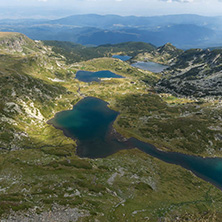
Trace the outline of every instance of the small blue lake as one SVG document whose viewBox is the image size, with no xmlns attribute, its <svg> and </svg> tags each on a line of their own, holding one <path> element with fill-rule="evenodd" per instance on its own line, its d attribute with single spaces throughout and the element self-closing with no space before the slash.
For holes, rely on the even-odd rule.
<svg viewBox="0 0 222 222">
<path fill-rule="evenodd" d="M 168 69 L 168 66 L 153 62 L 137 62 L 131 65 L 134 67 L 135 67 L 145 70 L 150 71 L 155 73 L 159 73 L 166 69 L 167 67 Z"/>
<path fill-rule="evenodd" d="M 105 101 L 92 97 L 88 97 L 83 99 L 74 106 L 73 105 L 73 110 L 65 111 L 56 114 L 54 118 L 47 122 L 59 129 L 63 130 L 64 134 L 67 136 L 77 140 L 77 153 L 80 157 L 97 158 L 103 158 L 123 149 L 137 148 L 146 153 L 168 163 L 179 165 L 188 170 L 191 170 L 194 174 L 203 179 L 210 182 L 222 190 L 222 158 L 205 158 L 172 152 L 166 152 L 159 150 L 152 145 L 133 138 L 126 140 L 119 134 L 113 130 L 112 125 L 119 113 L 113 110 L 109 109 Z"/>
<path fill-rule="evenodd" d="M 122 61 L 126 61 L 132 58 L 131 56 L 123 55 L 113 55 L 112 58 L 116 58 L 122 60 Z"/>
<path fill-rule="evenodd" d="M 100 82 L 100 79 L 103 78 L 124 78 L 123 76 L 119 75 L 118 75 L 110 71 L 106 70 L 96 72 L 84 71 L 81 70 L 76 73 L 76 79 L 77 79 L 83 82 L 90 82 L 94 81 L 96 82 Z"/>
</svg>

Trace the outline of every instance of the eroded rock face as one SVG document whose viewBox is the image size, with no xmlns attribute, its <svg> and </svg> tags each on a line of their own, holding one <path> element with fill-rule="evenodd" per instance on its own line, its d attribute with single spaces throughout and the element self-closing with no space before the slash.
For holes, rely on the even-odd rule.
<svg viewBox="0 0 222 222">
<path fill-rule="evenodd" d="M 208 50 L 195 49 L 191 50 L 188 50 L 178 57 L 176 63 L 166 70 L 163 74 L 164 77 L 159 81 L 156 88 L 158 92 L 162 92 L 169 93 L 176 95 L 200 97 L 213 96 L 222 96 L 222 50 L 214 50 L 212 51 Z"/>
<path fill-rule="evenodd" d="M 8 50 L 12 51 L 10 50 L 17 52 L 15 51 L 20 52 L 24 51 L 23 50 L 22 46 L 26 44 L 26 43 L 22 37 L 20 35 L 18 38 L 13 40 L 11 39 L 4 39 L 1 41 L 0 42 L 1 45 L 4 45 L 8 47 Z"/>
<path fill-rule="evenodd" d="M 26 36 L 20 33 L 1 33 L 0 31 L 0 52 L 4 52 L 13 53 L 11 52 L 18 53 L 29 53 L 36 49 L 36 45 L 37 45 L 34 41 L 30 39 Z"/>
</svg>

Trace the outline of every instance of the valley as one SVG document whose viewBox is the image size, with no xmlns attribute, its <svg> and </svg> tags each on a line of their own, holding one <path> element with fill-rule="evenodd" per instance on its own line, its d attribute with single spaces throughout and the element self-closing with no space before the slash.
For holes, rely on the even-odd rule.
<svg viewBox="0 0 222 222">
<path fill-rule="evenodd" d="M 181 167 L 163 162 L 137 149 L 122 150 L 108 157 L 95 159 L 81 158 L 76 155 L 76 142 L 46 122 L 51 119 L 60 111 L 69 110 L 82 99 L 86 97 L 96 97 L 108 103 L 109 108 L 120 113 L 113 125 L 114 129 L 125 138 L 132 137 L 154 145 L 161 150 L 205 157 L 222 157 L 221 152 L 222 143 L 221 136 L 222 120 L 220 82 L 220 66 L 218 50 L 193 52 L 177 50 L 172 46 L 160 48 L 144 43 L 130 43 L 86 48 L 82 46 L 77 47 L 80 53 L 74 54 L 75 47 L 67 51 L 65 49 L 69 43 L 50 43 L 32 40 L 21 34 L 8 34 L 3 33 L 0 37 L 0 70 L 1 74 L 0 125 L 1 129 L 0 138 L 0 215 L 1 221 L 32 218 L 50 214 L 54 216 L 65 209 L 74 214 L 73 218 L 67 218 L 67 222 L 76 218 L 82 221 L 124 221 L 133 219 L 135 221 L 156 221 L 160 219 L 171 221 L 177 220 L 184 221 L 192 217 L 194 222 L 202 219 L 208 221 L 221 221 L 221 190 L 194 175 Z M 192 80 L 185 78 L 186 81 L 194 81 L 198 87 L 209 82 L 213 79 L 218 88 L 212 86 L 209 94 L 200 88 L 197 93 L 180 91 L 180 82 L 175 83 L 176 87 L 172 87 L 173 81 L 193 68 L 194 64 L 198 65 L 194 75 L 190 74 Z M 95 72 L 107 70 L 125 78 L 100 79 L 101 81 L 83 82 L 76 79 L 76 73 L 81 70 Z M 147 60 L 171 66 L 161 73 L 155 73 L 130 66 L 132 61 L 145 61 Z M 125 62 L 111 57 L 116 54 L 133 56 L 131 60 Z M 169 80 L 169 85 L 163 82 Z"/>
</svg>

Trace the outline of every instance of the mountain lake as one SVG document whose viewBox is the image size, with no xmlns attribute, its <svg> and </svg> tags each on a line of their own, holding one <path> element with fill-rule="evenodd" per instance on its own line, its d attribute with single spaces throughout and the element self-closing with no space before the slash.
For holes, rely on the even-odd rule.
<svg viewBox="0 0 222 222">
<path fill-rule="evenodd" d="M 128 149 L 137 148 L 146 153 L 167 163 L 179 165 L 184 168 L 193 172 L 197 176 L 211 183 L 222 190 L 222 158 L 205 158 L 197 156 L 193 156 L 180 153 L 161 151 L 151 144 L 143 142 L 135 138 L 126 139 L 119 134 L 113 129 L 112 125 L 119 113 L 109 108 L 107 103 L 104 101 L 94 97 L 86 97 L 73 106 L 73 110 L 64 111 L 57 113 L 54 118 L 47 122 L 55 127 L 55 128 L 63 130 L 64 134 L 68 137 L 70 137 L 77 141 L 77 155 L 81 157 L 94 158 L 102 158 L 113 154 L 123 149 Z"/>
<path fill-rule="evenodd" d="M 123 76 L 119 75 L 116 74 L 110 71 L 106 70 L 95 72 L 85 71 L 81 70 L 76 73 L 76 79 L 77 79 L 83 82 L 90 82 L 94 81 L 96 82 L 100 82 L 100 79 L 105 78 L 124 78 Z"/>
</svg>

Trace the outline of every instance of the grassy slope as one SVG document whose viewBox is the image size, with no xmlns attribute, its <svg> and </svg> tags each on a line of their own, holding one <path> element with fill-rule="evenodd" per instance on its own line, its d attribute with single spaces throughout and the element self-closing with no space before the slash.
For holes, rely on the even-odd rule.
<svg viewBox="0 0 222 222">
<path fill-rule="evenodd" d="M 86 210 L 90 212 L 90 216 L 84 219 L 87 221 L 98 219 L 100 221 L 124 221 L 129 220 L 138 221 L 142 221 L 149 217 L 151 221 L 156 221 L 160 218 L 167 218 L 171 221 L 178 217 L 182 221 L 186 221 L 185 218 L 193 218 L 193 221 L 198 221 L 202 218 L 208 218 L 210 222 L 212 218 L 220 217 L 221 201 L 221 193 L 218 189 L 195 177 L 190 173 L 179 167 L 167 164 L 148 156 L 141 152 L 136 150 L 132 150 L 122 151 L 108 158 L 95 160 L 81 159 L 75 156 L 73 148 L 69 147 L 64 149 L 54 148 L 30 149 L 32 150 L 15 151 L 1 155 L 0 175 L 1 175 L 0 213 L 6 212 L 10 209 L 16 210 L 26 210 L 35 206 L 38 212 L 46 210 L 54 203 Z"/>
<path fill-rule="evenodd" d="M 178 104 L 168 104 L 169 100 L 171 102 L 170 97 L 166 97 L 164 102 L 158 95 L 136 94 L 123 96 L 117 100 L 116 107 L 121 113 L 115 126 L 123 133 L 126 131 L 128 136 L 134 136 L 147 141 L 163 149 L 191 154 L 210 156 L 221 156 L 221 151 L 220 149 L 222 144 L 220 140 L 218 140 L 216 135 L 220 135 L 221 122 L 217 120 L 222 114 L 221 110 L 217 107 L 218 103 L 217 100 L 214 105 L 205 103 L 201 104 L 194 102 Z M 176 103 L 179 100 L 174 99 Z"/>
<path fill-rule="evenodd" d="M 91 215 L 84 220 L 88 221 L 97 219 L 101 221 L 144 221 L 148 218 L 152 221 L 156 221 L 161 218 L 171 221 L 178 217 L 180 221 L 186 221 L 187 217 L 195 221 L 200 221 L 202 217 L 211 222 L 213 218 L 221 219 L 221 193 L 218 189 L 196 177 L 182 168 L 164 163 L 137 150 L 123 151 L 104 159 L 92 160 L 78 158 L 75 154 L 75 142 L 63 135 L 61 131 L 47 125 L 46 121 L 52 117 L 55 112 L 71 108 L 70 103 L 75 104 L 81 97 L 76 91 L 80 87 L 80 92 L 88 96 L 96 96 L 110 102 L 110 106 L 122 112 L 115 124 L 116 128 L 125 135 L 134 135 L 140 138 L 152 140 L 159 146 L 166 146 L 165 141 L 159 131 L 168 117 L 173 124 L 177 124 L 178 116 L 181 112 L 193 110 L 192 115 L 199 109 L 195 108 L 196 104 L 180 105 L 189 101 L 166 97 L 167 104 L 156 95 L 148 95 L 149 87 L 140 78 L 149 77 L 151 83 L 160 77 L 147 72 L 141 72 L 125 63 L 118 60 L 105 58 L 88 61 L 68 66 L 62 63 L 58 66 L 58 58 L 49 58 L 50 52 L 46 50 L 46 55 L 42 57 L 42 54 L 24 56 L 6 55 L 0 57 L 1 70 L 1 89 L 0 118 L 8 118 L 12 121 L 1 121 L 0 126 L 3 133 L 1 141 L 6 148 L 12 148 L 12 151 L 1 150 L 0 159 L 0 216 L 8 214 L 10 209 L 17 211 L 29 209 L 35 207 L 38 213 L 48 209 L 55 203 L 66 206 L 87 210 Z M 104 81 L 100 83 L 84 83 L 73 79 L 74 73 L 79 69 L 94 71 L 108 69 L 126 77 L 125 79 L 116 79 Z M 138 123 L 143 116 L 149 116 L 156 125 L 154 135 L 147 134 L 153 123 Z M 177 148 L 174 141 L 169 141 L 171 150 Z M 174 132 L 169 133 L 166 129 L 164 137 L 172 137 Z M 154 121 L 157 115 L 164 117 L 160 122 Z M 60 78 L 65 82 L 54 82 L 50 79 Z M 205 117 L 210 118 L 207 107 Z M 44 119 L 37 118 L 40 111 Z M 176 103 L 171 108 L 167 103 Z M 181 147 L 180 151 L 189 152 Z M 22 110 L 20 113 L 15 104 Z M 202 108 L 208 104 L 202 104 Z M 207 126 L 209 120 L 205 120 Z M 27 148 L 21 150 L 15 148 Z M 7 104 L 12 101 L 14 104 Z M 190 118 L 191 123 L 194 118 Z"/>
</svg>

